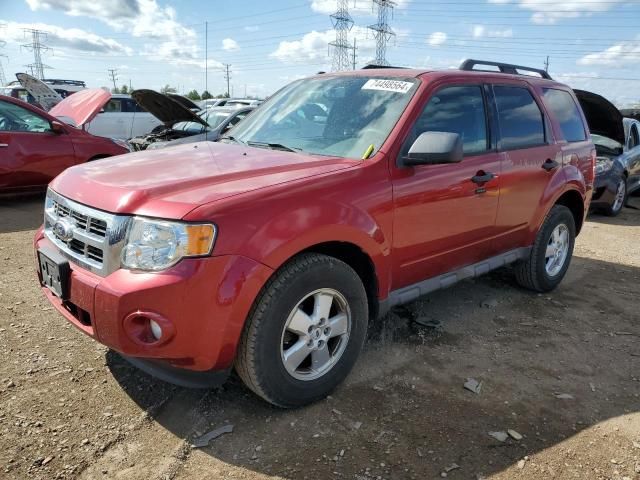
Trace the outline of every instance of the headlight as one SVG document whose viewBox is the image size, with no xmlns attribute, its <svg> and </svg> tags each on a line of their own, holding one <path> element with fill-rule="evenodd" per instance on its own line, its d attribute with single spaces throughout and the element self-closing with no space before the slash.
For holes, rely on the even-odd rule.
<svg viewBox="0 0 640 480">
<path fill-rule="evenodd" d="M 123 267 L 131 269 L 150 271 L 156 271 L 163 270 L 175 264 L 183 258 L 208 255 L 211 251 L 216 235 L 216 227 L 211 224 L 191 224 L 150 219 L 139 217 L 134 217 L 129 227 L 125 246 L 122 252 L 121 262 Z"/>
<path fill-rule="evenodd" d="M 609 158 L 605 157 L 597 157 L 596 160 L 595 171 L 596 175 L 607 172 L 608 171 L 612 168 L 613 164 L 613 160 Z"/>
<path fill-rule="evenodd" d="M 168 142 L 156 142 L 149 144 L 146 149 L 147 150 L 151 150 L 156 149 L 165 148 Z"/>
<path fill-rule="evenodd" d="M 131 145 L 127 142 L 123 140 L 115 138 L 110 138 L 111 141 L 117 145 L 118 145 L 126 149 L 130 152 L 132 151 Z"/>
</svg>

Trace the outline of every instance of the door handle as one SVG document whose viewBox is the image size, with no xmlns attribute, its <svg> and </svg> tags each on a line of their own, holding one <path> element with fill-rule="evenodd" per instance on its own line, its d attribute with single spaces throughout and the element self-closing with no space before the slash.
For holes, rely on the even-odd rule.
<svg viewBox="0 0 640 480">
<path fill-rule="evenodd" d="M 477 184 L 480 184 L 488 182 L 496 177 L 494 174 L 489 172 L 485 173 L 481 172 L 477 172 L 479 173 L 477 174 L 471 178 L 471 181 Z"/>
<path fill-rule="evenodd" d="M 0 148 L 4 148 L 9 147 L 9 144 L 4 143 L 0 143 Z"/>
<path fill-rule="evenodd" d="M 560 164 L 554 160 L 548 159 L 543 163 L 542 168 L 548 172 L 553 170 L 557 168 Z"/>
</svg>

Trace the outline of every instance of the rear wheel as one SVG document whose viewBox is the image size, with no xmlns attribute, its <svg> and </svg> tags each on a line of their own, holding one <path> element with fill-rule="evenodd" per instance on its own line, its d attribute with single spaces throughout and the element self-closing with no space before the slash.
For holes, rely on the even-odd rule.
<svg viewBox="0 0 640 480">
<path fill-rule="evenodd" d="M 269 402 L 282 407 L 302 406 L 325 397 L 345 378 L 353 366 L 364 342 L 368 319 L 368 307 L 365 289 L 357 273 L 345 263 L 332 257 L 311 253 L 298 256 L 283 266 L 266 285 L 251 311 L 241 338 L 236 364 L 238 374 L 249 388 Z"/>
<path fill-rule="evenodd" d="M 608 216 L 617 216 L 622 210 L 627 200 L 627 181 L 626 177 L 622 176 L 619 180 L 616 186 L 616 192 L 614 200 L 612 204 L 605 209 L 604 213 Z"/>
<path fill-rule="evenodd" d="M 538 233 L 528 258 L 515 266 L 516 279 L 520 285 L 526 288 L 540 292 L 546 292 L 554 289 L 561 282 L 570 264 L 575 240 L 575 222 L 571 211 L 563 205 L 555 205 L 549 213 Z"/>
</svg>

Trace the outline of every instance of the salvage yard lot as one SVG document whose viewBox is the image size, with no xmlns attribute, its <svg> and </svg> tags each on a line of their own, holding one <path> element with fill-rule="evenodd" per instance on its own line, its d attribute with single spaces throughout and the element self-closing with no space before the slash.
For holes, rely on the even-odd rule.
<svg viewBox="0 0 640 480">
<path fill-rule="evenodd" d="M 577 241 L 570 272 L 555 292 L 541 296 L 516 287 L 509 269 L 422 298 L 371 326 L 366 349 L 346 382 L 328 399 L 301 410 L 283 411 L 262 402 L 233 377 L 221 390 L 185 390 L 152 379 L 67 324 L 46 302 L 36 283 L 31 240 L 41 220 L 42 198 L 1 202 L 0 210 L 0 478 L 111 478 L 134 479 L 275 478 L 294 479 L 437 478 L 448 469 L 447 478 L 606 479 L 640 479 L 640 200 L 636 196 L 618 218 L 591 215 Z M 235 430 L 211 442 L 207 448 L 191 449 L 192 438 L 229 423 Z M 525 438 L 500 442 L 487 433 L 514 429 Z M 467 377 L 483 382 L 479 395 L 462 388 Z M 431 329 L 411 323 L 412 317 L 441 322 L 441 328 Z"/>
</svg>

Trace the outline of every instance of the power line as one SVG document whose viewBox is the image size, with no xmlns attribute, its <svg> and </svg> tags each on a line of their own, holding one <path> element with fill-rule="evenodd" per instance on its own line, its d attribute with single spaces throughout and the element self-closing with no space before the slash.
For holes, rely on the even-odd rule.
<svg viewBox="0 0 640 480">
<path fill-rule="evenodd" d="M 342 71 L 349 69 L 349 51 L 351 47 L 348 41 L 348 33 L 353 26 L 354 22 L 348 11 L 348 0 L 337 0 L 337 11 L 330 15 L 331 20 L 335 31 L 335 41 L 329 43 L 329 47 L 333 47 L 332 71 Z"/>
<path fill-rule="evenodd" d="M 230 70 L 231 64 L 223 64 L 225 68 L 224 78 L 225 78 L 227 85 L 227 97 L 230 97 Z"/>
<path fill-rule="evenodd" d="M 24 28 L 23 30 L 26 35 L 31 34 L 32 42 L 28 44 L 23 44 L 22 47 L 29 49 L 34 53 L 34 63 L 25 66 L 30 69 L 31 74 L 42 80 L 44 77 L 44 69 L 50 69 L 51 67 L 42 63 L 42 59 L 41 54 L 50 50 L 48 46 L 44 45 L 41 40 L 46 39 L 47 33 L 41 30 L 36 29 Z"/>
<path fill-rule="evenodd" d="M 389 10 L 392 10 L 396 4 L 394 0 L 373 0 L 373 4 L 377 6 L 377 23 L 368 27 L 369 29 L 373 30 L 376 43 L 376 54 L 374 64 L 384 66 L 389 64 L 386 58 L 386 51 L 387 43 L 395 34 L 395 33 L 388 24 L 388 18 Z"/>
<path fill-rule="evenodd" d="M 115 91 L 117 90 L 116 82 L 118 78 L 117 75 L 117 69 L 108 69 L 109 75 L 113 83 L 114 92 Z"/>
</svg>

